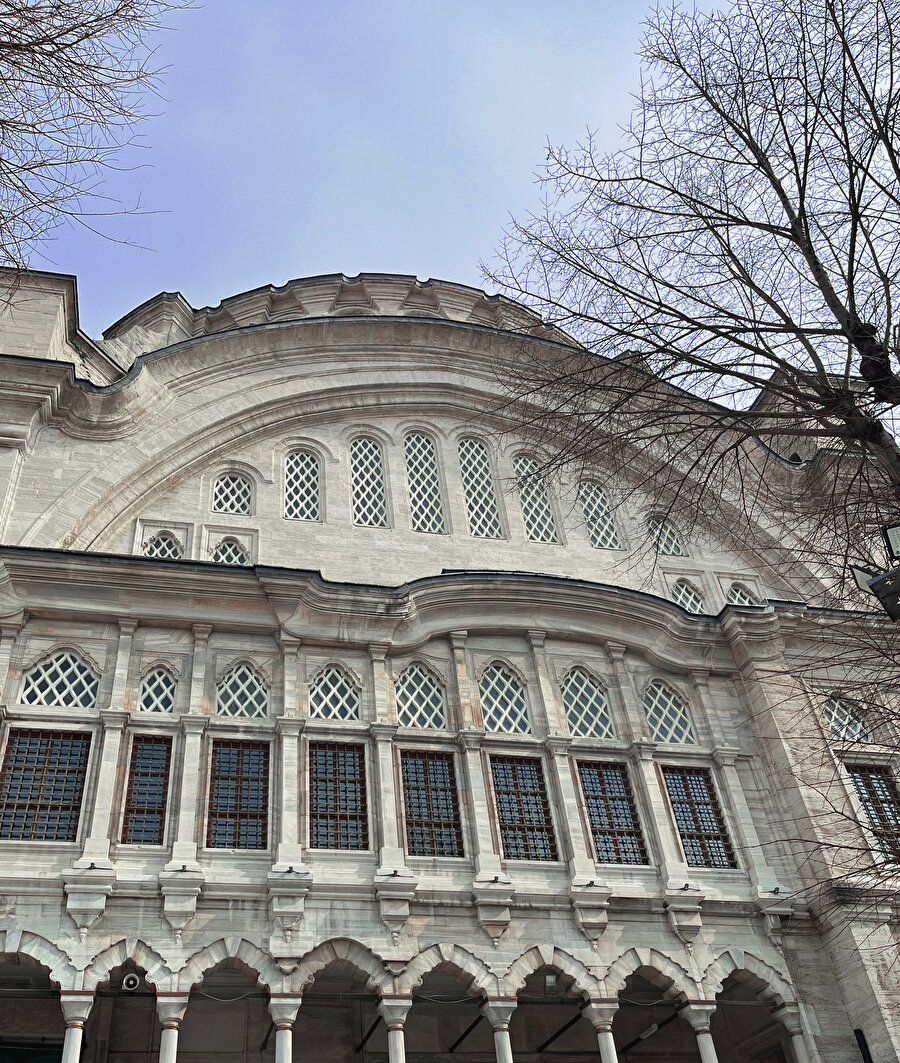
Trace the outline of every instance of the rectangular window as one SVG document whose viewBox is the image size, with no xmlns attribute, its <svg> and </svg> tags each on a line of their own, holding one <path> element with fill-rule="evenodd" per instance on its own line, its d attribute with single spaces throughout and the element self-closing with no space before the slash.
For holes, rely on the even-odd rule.
<svg viewBox="0 0 900 1063">
<path fill-rule="evenodd" d="M 365 749 L 362 745 L 319 742 L 311 742 L 309 749 L 310 823 L 310 848 L 364 850 L 368 848 L 367 796 L 366 791 Z"/>
<path fill-rule="evenodd" d="M 728 869 L 736 868 L 737 864 L 732 846 L 725 827 L 724 818 L 707 769 L 700 768 L 664 767 L 662 771 L 688 866 Z"/>
<path fill-rule="evenodd" d="M 212 745 L 207 844 L 211 848 L 250 849 L 268 849 L 268 825 L 269 745 L 264 743 L 230 740 L 215 740 Z"/>
<path fill-rule="evenodd" d="M 121 841 L 126 844 L 162 845 L 164 840 L 165 820 L 172 741 L 170 737 L 137 735 L 133 741 Z"/>
<path fill-rule="evenodd" d="M 504 855 L 507 859 L 554 860 L 558 859 L 541 763 L 539 759 L 497 756 L 491 758 L 492 775 Z"/>
<path fill-rule="evenodd" d="M 627 767 L 623 764 L 579 761 L 577 765 L 598 862 L 625 864 L 648 864 L 647 855 L 628 775 Z"/>
<path fill-rule="evenodd" d="M 91 739 L 89 734 L 23 729 L 10 731 L 0 778 L 0 840 L 76 841 Z"/>
<path fill-rule="evenodd" d="M 412 855 L 458 857 L 464 854 L 453 755 L 448 753 L 403 751 L 401 761 L 406 817 L 406 831 L 408 852 Z"/>
<path fill-rule="evenodd" d="M 859 798 L 877 841 L 880 850 L 885 860 L 895 862 L 900 861 L 900 797 L 893 775 L 887 766 L 848 766 L 848 769 Z"/>
</svg>

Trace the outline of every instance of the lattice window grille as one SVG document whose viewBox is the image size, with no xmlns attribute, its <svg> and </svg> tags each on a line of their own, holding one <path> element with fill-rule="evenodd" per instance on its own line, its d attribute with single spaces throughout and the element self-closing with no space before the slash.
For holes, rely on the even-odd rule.
<svg viewBox="0 0 900 1063">
<path fill-rule="evenodd" d="M 148 673 L 143 679 L 141 684 L 139 700 L 140 709 L 144 711 L 159 712 L 173 712 L 175 704 L 176 680 L 170 672 L 163 668 L 158 668 Z"/>
<path fill-rule="evenodd" d="M 446 702 L 443 688 L 429 671 L 419 664 L 414 663 L 405 668 L 396 681 L 395 691 L 399 725 L 426 728 L 446 728 Z"/>
<path fill-rule="evenodd" d="M 687 553 L 683 547 L 679 534 L 671 522 L 663 518 L 651 517 L 648 521 L 648 531 L 657 552 L 662 555 L 683 556 Z"/>
<path fill-rule="evenodd" d="M 71 651 L 61 651 L 40 662 L 25 675 L 21 699 L 25 704 L 53 705 L 88 708 L 95 708 L 99 686 L 99 678 L 81 658 Z"/>
<path fill-rule="evenodd" d="M 696 739 L 685 702 L 674 690 L 661 682 L 655 681 L 650 684 L 643 698 L 643 702 L 653 741 L 667 743 L 695 743 Z"/>
<path fill-rule="evenodd" d="M 487 447 L 478 439 L 467 437 L 458 442 L 458 455 L 466 502 L 470 531 L 473 536 L 498 539 L 503 538 L 503 531 Z"/>
<path fill-rule="evenodd" d="M 310 715 L 317 718 L 337 720 L 358 720 L 360 716 L 360 692 L 358 686 L 344 670 L 336 666 L 327 666 L 316 678 L 310 689 L 309 698 Z"/>
<path fill-rule="evenodd" d="M 234 566 L 247 566 L 250 562 L 249 554 L 242 544 L 236 539 L 229 537 L 225 537 L 217 544 L 212 553 L 211 560 L 215 563 Z"/>
<path fill-rule="evenodd" d="M 900 797 L 891 769 L 885 766 L 852 766 L 848 770 L 882 856 L 887 861 L 900 863 Z"/>
<path fill-rule="evenodd" d="M 599 549 L 621 549 L 622 546 L 610 507 L 605 493 L 599 485 L 590 481 L 582 481 L 579 485 L 579 496 L 583 514 L 592 546 Z"/>
<path fill-rule="evenodd" d="M 91 740 L 89 734 L 23 729 L 9 732 L 0 781 L 0 840 L 26 840 L 75 841 L 77 833 Z"/>
<path fill-rule="evenodd" d="M 733 583 L 729 588 L 726 598 L 728 604 L 740 606 L 757 606 L 761 604 L 760 600 L 744 585 L 740 583 Z"/>
<path fill-rule="evenodd" d="M 545 480 L 541 472 L 540 466 L 536 460 L 524 455 L 517 455 L 513 462 L 525 527 L 529 539 L 536 542 L 555 543 L 559 542 L 552 508 Z"/>
<path fill-rule="evenodd" d="M 238 663 L 218 682 L 216 690 L 216 714 L 231 716 L 262 717 L 268 715 L 269 693 L 264 682 L 252 667 L 243 663 Z"/>
<path fill-rule="evenodd" d="M 351 482 L 354 524 L 361 526 L 388 527 L 383 455 L 380 445 L 369 437 L 358 437 L 350 443 L 351 469 Z"/>
<path fill-rule="evenodd" d="M 862 742 L 871 742 L 871 735 L 856 707 L 847 701 L 839 698 L 829 698 L 825 705 L 825 716 L 829 726 L 831 737 L 839 741 Z"/>
<path fill-rule="evenodd" d="M 687 580 L 677 580 L 672 589 L 672 598 L 674 602 L 690 613 L 699 614 L 705 612 L 705 602 L 699 590 Z"/>
<path fill-rule="evenodd" d="M 168 559 L 175 560 L 182 559 L 184 555 L 184 549 L 182 544 L 172 532 L 162 531 L 155 534 L 145 543 L 143 552 L 145 556 L 156 559 Z"/>
<path fill-rule="evenodd" d="M 737 864 L 722 812 L 708 770 L 699 768 L 663 767 L 663 774 L 673 813 L 688 866 L 735 869 Z"/>
<path fill-rule="evenodd" d="M 215 481 L 213 497 L 213 510 L 219 512 L 242 514 L 250 514 L 252 502 L 252 487 L 250 482 L 246 477 L 236 474 L 224 474 Z"/>
<path fill-rule="evenodd" d="M 284 515 L 289 519 L 312 521 L 320 521 L 320 470 L 318 458 L 312 453 L 300 450 L 289 453 L 285 461 L 285 482 Z"/>
<path fill-rule="evenodd" d="M 579 667 L 571 669 L 565 678 L 561 687 L 564 706 L 571 734 L 575 736 L 605 739 L 614 739 L 615 735 L 609 715 L 609 704 L 602 686 L 585 670 Z"/>
<path fill-rule="evenodd" d="M 442 494 L 436 454 L 433 442 L 429 437 L 420 433 L 410 433 L 405 437 L 404 445 L 412 530 L 430 533 L 443 533 L 445 529 Z"/>
<path fill-rule="evenodd" d="M 488 730 L 510 733 L 521 733 L 528 734 L 532 732 L 524 689 L 516 676 L 500 664 L 492 664 L 485 669 L 479 682 L 479 690 L 485 726 Z"/>
</svg>

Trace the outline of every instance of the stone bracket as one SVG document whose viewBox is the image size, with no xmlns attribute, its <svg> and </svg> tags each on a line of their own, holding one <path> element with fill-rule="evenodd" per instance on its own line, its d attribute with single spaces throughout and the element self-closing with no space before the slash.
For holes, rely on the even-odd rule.
<svg viewBox="0 0 900 1063">
<path fill-rule="evenodd" d="M 473 895 L 481 928 L 491 940 L 494 947 L 498 946 L 500 939 L 511 923 L 511 908 L 515 894 L 511 881 L 486 882 L 477 880 L 473 884 Z"/>
<path fill-rule="evenodd" d="M 676 892 L 667 892 L 664 897 L 664 905 L 669 923 L 672 930 L 690 951 L 694 940 L 702 928 L 701 908 L 705 897 L 696 890 L 684 891 L 680 890 Z"/>
<path fill-rule="evenodd" d="M 416 876 L 406 867 L 399 869 L 379 869 L 376 873 L 374 884 L 375 897 L 379 905 L 381 920 L 390 932 L 394 946 L 398 943 L 400 932 L 409 918 L 410 902 L 414 897 L 418 881 Z"/>
<path fill-rule="evenodd" d="M 105 910 L 107 899 L 112 892 L 116 879 L 115 870 L 108 868 L 71 868 L 63 871 L 62 876 L 66 898 L 66 910 L 79 929 L 81 940 L 85 939 L 88 930 L 102 915 Z"/>
<path fill-rule="evenodd" d="M 175 933 L 176 942 L 180 943 L 182 933 L 185 927 L 195 915 L 197 903 L 204 881 L 204 877 L 201 872 L 193 870 L 179 871 L 164 871 L 159 874 L 160 889 L 163 899 L 163 915 Z"/>
<path fill-rule="evenodd" d="M 578 929 L 596 949 L 597 941 L 607 928 L 609 903 L 612 892 L 608 886 L 601 884 L 583 885 L 573 881 L 569 891 L 570 901 Z"/>
<path fill-rule="evenodd" d="M 286 872 L 272 871 L 267 876 L 269 911 L 271 920 L 279 927 L 286 942 L 290 943 L 294 933 L 304 916 L 306 899 L 312 880 L 312 875 L 308 868 L 300 867 Z"/>
</svg>

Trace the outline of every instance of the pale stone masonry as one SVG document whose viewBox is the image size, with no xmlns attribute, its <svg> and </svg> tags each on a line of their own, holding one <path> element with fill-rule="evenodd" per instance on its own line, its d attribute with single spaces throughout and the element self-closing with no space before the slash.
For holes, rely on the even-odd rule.
<svg viewBox="0 0 900 1063">
<path fill-rule="evenodd" d="M 797 763 L 812 750 L 831 768 L 829 801 L 858 809 L 853 766 L 891 799 L 892 752 L 875 741 L 840 743 L 821 705 L 841 685 L 840 658 L 827 648 L 834 688 L 810 691 L 784 664 L 794 644 L 816 641 L 818 575 L 792 557 L 786 529 L 751 527 L 739 554 L 701 522 L 689 532 L 658 522 L 653 498 L 618 506 L 600 455 L 589 479 L 545 483 L 537 457 L 500 430 L 493 366 L 528 342 L 555 356 L 568 341 L 513 303 L 461 286 L 400 276 L 320 277 L 257 290 L 196 311 L 177 293 L 151 298 L 94 341 L 79 330 L 73 277 L 38 273 L 21 279 L 0 320 L 0 938 L 0 1050 L 87 1060 L 461 1061 L 648 1060 L 844 1063 L 860 1058 L 854 1030 L 861 1030 L 876 1060 L 896 1060 L 900 1046 L 900 974 L 891 890 L 837 915 L 821 901 L 833 876 L 816 794 L 796 781 Z M 885 838 L 854 827 L 875 869 Z"/>
</svg>

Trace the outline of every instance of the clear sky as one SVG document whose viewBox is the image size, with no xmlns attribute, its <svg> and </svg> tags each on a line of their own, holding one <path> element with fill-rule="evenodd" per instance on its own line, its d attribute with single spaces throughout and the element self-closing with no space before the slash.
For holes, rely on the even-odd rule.
<svg viewBox="0 0 900 1063">
<path fill-rule="evenodd" d="M 510 214 L 524 214 L 540 202 L 534 175 L 544 157 L 546 140 L 573 145 L 590 126 L 614 149 L 631 108 L 639 74 L 635 54 L 648 4 L 643 0 L 504 0 L 443 3 L 282 0 L 205 0 L 205 5 L 177 15 L 158 42 L 159 62 L 167 67 L 154 117 L 142 126 L 143 147 L 122 156 L 123 169 L 104 178 L 105 196 L 148 213 L 101 219 L 97 224 L 110 240 L 79 227 L 59 229 L 34 266 L 78 275 L 82 324 L 92 336 L 159 290 L 179 290 L 198 308 L 261 284 L 325 272 L 386 271 L 484 285 L 478 261 L 490 259 Z"/>
</svg>

